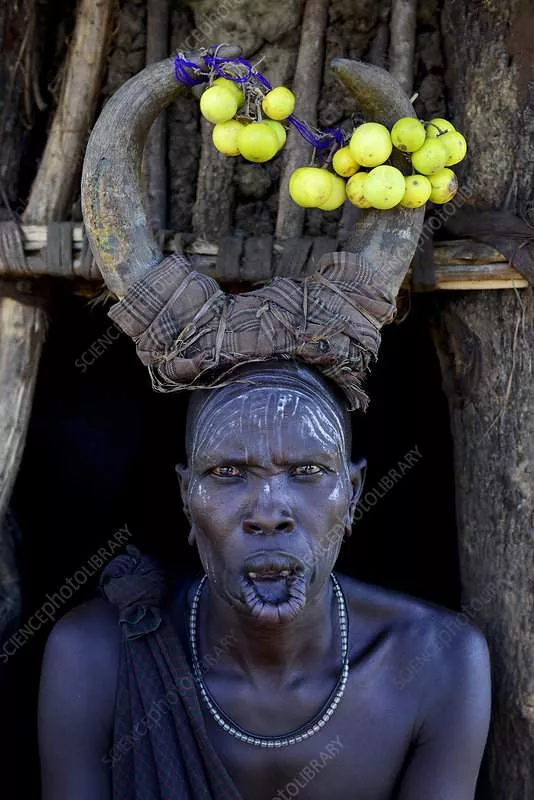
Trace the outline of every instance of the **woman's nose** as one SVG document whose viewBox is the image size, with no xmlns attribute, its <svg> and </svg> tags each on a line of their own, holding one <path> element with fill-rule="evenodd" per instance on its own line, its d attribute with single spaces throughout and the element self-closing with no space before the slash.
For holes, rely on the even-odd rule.
<svg viewBox="0 0 534 800">
<path fill-rule="evenodd" d="M 267 486 L 243 521 L 243 529 L 246 533 L 253 534 L 291 533 L 295 527 L 295 521 L 289 510 L 288 505 L 279 491 L 273 491 L 271 487 Z"/>
<path fill-rule="evenodd" d="M 249 534 L 261 534 L 290 533 L 294 530 L 295 524 L 293 518 L 285 516 L 281 513 L 264 511 L 254 513 L 244 520 L 243 525 L 243 530 Z"/>
</svg>

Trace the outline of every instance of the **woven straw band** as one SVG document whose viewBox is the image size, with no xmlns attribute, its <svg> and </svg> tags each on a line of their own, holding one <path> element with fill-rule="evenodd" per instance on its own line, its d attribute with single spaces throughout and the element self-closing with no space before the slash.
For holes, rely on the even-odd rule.
<svg viewBox="0 0 534 800">
<path fill-rule="evenodd" d="M 372 268 L 356 253 L 340 252 L 323 255 L 314 274 L 304 278 L 275 277 L 271 283 L 257 290 L 237 295 L 225 294 L 214 279 L 192 270 L 184 257 L 176 254 L 169 257 L 130 287 L 123 299 L 110 309 L 109 315 L 118 326 L 135 341 L 139 358 L 149 369 L 153 387 L 156 391 L 169 392 L 181 389 L 212 388 L 226 384 L 225 373 L 237 364 L 276 358 L 296 359 L 318 368 L 324 375 L 338 384 L 348 398 L 351 409 L 366 408 L 368 400 L 362 386 L 371 358 L 376 358 L 380 342 L 379 329 L 395 316 L 395 302 L 374 279 Z"/>
</svg>

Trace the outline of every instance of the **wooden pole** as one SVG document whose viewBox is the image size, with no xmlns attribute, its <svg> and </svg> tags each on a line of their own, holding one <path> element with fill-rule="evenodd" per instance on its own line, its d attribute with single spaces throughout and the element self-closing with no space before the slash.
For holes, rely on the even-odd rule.
<svg viewBox="0 0 534 800">
<path fill-rule="evenodd" d="M 107 52 L 107 45 L 114 0 L 82 0 L 79 7 L 76 25 L 69 53 L 62 93 L 39 169 L 33 184 L 26 210 L 23 215 L 23 222 L 46 223 L 67 216 L 86 141 L 99 92 L 101 76 Z M 0 300 L 0 383 L 2 398 L 0 405 L 0 530 L 22 455 L 30 414 L 41 351 L 45 339 L 47 315 L 40 302 L 34 304 L 3 296 Z"/>
<path fill-rule="evenodd" d="M 6 217 L 12 215 L 17 198 L 19 168 L 24 151 L 23 144 L 24 125 L 28 123 L 23 114 L 25 95 L 24 71 L 21 64 L 30 53 L 34 41 L 35 19 L 27 3 L 9 4 L 5 3 L 0 6 L 0 49 L 2 56 L 0 67 L 0 80 L 3 90 L 0 95 L 0 198 L 2 207 L 1 214 Z M 0 647 L 11 629 L 19 623 L 21 611 L 20 581 L 15 554 L 16 545 L 13 525 L 9 523 L 7 512 L 0 520 Z M 0 360 L 7 358 L 0 335 Z M 0 436 L 3 431 L 2 417 L 4 412 L 0 403 Z M 0 316 L 9 305 L 0 301 Z M 0 692 L 3 684 L 2 679 L 4 668 L 0 665 Z M 5 710 L 5 701 L 2 695 L 0 702 Z"/>
<path fill-rule="evenodd" d="M 324 54 L 324 41 L 328 15 L 328 0 L 307 0 L 302 21 L 301 36 L 293 89 L 297 99 L 296 114 L 314 126 L 317 121 L 317 110 L 322 81 Z M 302 236 L 304 224 L 305 210 L 296 205 L 289 196 L 289 179 L 295 169 L 308 163 L 310 156 L 310 145 L 292 128 L 288 133 L 286 144 L 282 153 L 283 160 L 276 228 L 276 236 L 278 240 Z"/>
<path fill-rule="evenodd" d="M 167 182 L 166 159 L 167 125 L 166 111 L 163 111 L 156 119 L 149 134 L 145 151 L 145 164 L 148 175 L 148 217 L 153 231 L 166 229 L 167 224 Z M 167 0 L 147 0 L 147 28 L 146 61 L 147 66 L 168 57 L 169 28 L 170 22 L 169 4 Z"/>
<path fill-rule="evenodd" d="M 487 753 L 489 787 L 483 795 L 490 800 L 525 800 L 534 796 L 534 560 L 533 556 L 534 484 L 534 333 L 532 301 L 528 291 L 504 291 L 448 295 L 437 302 L 433 330 L 449 404 L 454 451 L 458 536 L 463 603 L 488 639 L 493 670 L 493 715 Z M 516 0 L 506 4 L 445 0 L 442 15 L 444 51 L 455 55 L 448 60 L 447 90 L 454 103 L 453 123 L 465 134 L 471 150 L 463 168 L 473 191 L 472 202 L 481 208 L 503 209 L 521 214 L 531 201 L 531 166 L 534 160 L 531 120 L 534 96 L 529 84 L 534 56 L 534 17 L 529 3 Z"/>
<path fill-rule="evenodd" d="M 390 33 L 389 71 L 397 79 L 408 96 L 411 95 L 413 84 L 413 70 L 416 32 L 416 14 L 417 4 L 416 0 L 393 0 L 391 12 Z"/>
<path fill-rule="evenodd" d="M 89 134 L 98 97 L 107 50 L 110 22 L 114 3 L 110 0 L 81 0 L 78 10 L 76 24 L 68 55 L 65 77 L 58 105 L 36 178 L 33 183 L 23 219 L 25 223 L 44 223 L 61 219 L 67 216 L 81 169 L 85 144 Z"/>
</svg>

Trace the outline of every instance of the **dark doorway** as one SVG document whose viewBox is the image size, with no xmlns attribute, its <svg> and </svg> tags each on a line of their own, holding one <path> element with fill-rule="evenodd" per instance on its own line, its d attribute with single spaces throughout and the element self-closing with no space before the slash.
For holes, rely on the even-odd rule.
<svg viewBox="0 0 534 800">
<path fill-rule="evenodd" d="M 23 583 L 23 622 L 104 546 L 120 528 L 128 528 L 132 543 L 175 564 L 186 573 L 197 568 L 196 557 L 187 544 L 187 526 L 181 508 L 173 467 L 179 457 L 186 396 L 153 394 L 146 371 L 137 360 L 132 343 L 119 335 L 106 314 L 106 306 L 90 304 L 65 286 L 59 291 L 41 367 L 30 430 L 12 505 L 21 534 L 19 560 Z M 368 385 L 372 403 L 366 415 L 354 415 L 353 451 L 368 458 L 367 484 L 352 537 L 343 548 L 339 571 L 456 609 L 460 605 L 453 493 L 453 471 L 446 402 L 441 392 L 439 369 L 425 321 L 425 298 L 412 298 L 412 308 L 405 321 L 384 330 L 382 351 Z M 5 761 L 12 766 L 17 789 L 11 796 L 39 798 L 36 728 L 37 691 L 42 650 L 53 622 L 39 630 L 9 661 L 8 690 L 11 703 L 13 757 Z M 56 619 L 97 591 L 96 575 L 71 595 L 58 610 Z M 421 457 L 390 486 L 384 480 L 414 448 Z M 17 756 L 24 753 L 24 770 Z"/>
</svg>

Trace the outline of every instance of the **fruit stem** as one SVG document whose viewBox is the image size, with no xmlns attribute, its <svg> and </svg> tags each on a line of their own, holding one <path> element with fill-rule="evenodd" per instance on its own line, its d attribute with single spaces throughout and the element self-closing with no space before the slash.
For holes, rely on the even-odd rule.
<svg viewBox="0 0 534 800">
<path fill-rule="evenodd" d="M 327 156 L 325 160 L 325 163 L 321 166 L 325 167 L 329 167 L 331 163 L 334 154 L 337 150 L 339 147 L 337 141 L 334 141 L 331 146 Z"/>
<path fill-rule="evenodd" d="M 427 127 L 431 126 L 437 129 L 438 133 L 438 136 L 443 134 L 447 132 L 446 129 L 442 129 L 437 125 L 435 123 L 429 122 L 424 122 L 425 126 Z"/>
</svg>

